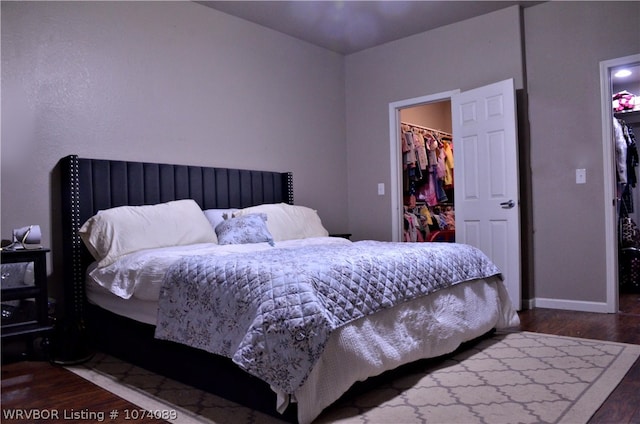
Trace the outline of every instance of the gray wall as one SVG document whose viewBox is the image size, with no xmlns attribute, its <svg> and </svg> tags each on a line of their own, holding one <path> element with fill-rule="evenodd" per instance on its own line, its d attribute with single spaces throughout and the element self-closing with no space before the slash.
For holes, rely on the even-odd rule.
<svg viewBox="0 0 640 424">
<path fill-rule="evenodd" d="M 34 223 L 43 226 L 44 245 L 51 245 L 52 207 L 51 174 L 57 161 L 68 153 L 88 157 L 257 169 L 294 172 L 295 202 L 318 209 L 329 231 L 347 232 L 344 85 L 344 57 L 192 2 L 2 2 L 2 216 L 1 237 L 10 238 L 12 228 Z"/>
<path fill-rule="evenodd" d="M 377 196 L 374 185 L 378 182 L 390 183 L 388 108 L 390 102 L 457 89 L 464 90 L 508 78 L 515 78 L 520 108 L 530 112 L 520 121 L 520 148 L 527 175 L 521 175 L 526 193 L 521 218 L 533 234 L 525 234 L 525 262 L 532 261 L 524 271 L 524 297 L 590 302 L 605 302 L 605 269 L 603 176 L 599 80 L 599 61 L 640 52 L 640 2 L 549 2 L 525 9 L 522 14 L 514 7 L 411 37 L 351 55 L 346 58 L 347 96 L 347 139 L 349 171 L 349 227 L 356 237 L 390 239 L 391 199 L 387 196 Z M 587 185 L 575 185 L 575 168 L 587 168 Z M 526 59 L 526 72 L 521 66 Z"/>
<path fill-rule="evenodd" d="M 517 88 L 522 88 L 523 81 L 519 9 L 515 6 L 486 15 L 403 39 L 347 56 L 346 61 L 348 189 L 349 207 L 349 228 L 355 239 L 392 239 L 390 186 L 391 182 L 389 126 L 389 103 L 456 89 L 469 89 L 514 77 Z M 377 185 L 381 181 L 387 188 L 385 196 L 377 196 Z"/>
<path fill-rule="evenodd" d="M 640 53 L 640 2 L 549 2 L 524 10 L 531 146 L 531 171 L 533 184 L 534 250 L 535 298 L 573 300 L 589 302 L 605 302 L 605 207 L 610 207 L 612 200 L 603 198 L 604 184 L 603 178 L 601 104 L 599 62 L 610 59 Z M 585 168 L 587 172 L 587 184 L 575 185 L 575 168 Z"/>
<path fill-rule="evenodd" d="M 377 195 L 377 183 L 390 184 L 388 103 L 454 89 L 463 90 L 514 77 L 522 109 L 530 112 L 521 122 L 527 136 L 521 150 L 530 164 L 530 198 L 523 213 L 532 224 L 532 284 L 525 296 L 604 302 L 604 213 L 599 82 L 599 61 L 640 52 L 640 2 L 549 2 L 523 10 L 513 7 L 344 57 L 190 2 L 76 2 L 64 3 L 2 2 L 2 156 L 1 237 L 8 238 L 13 227 L 34 223 L 43 225 L 45 244 L 49 244 L 52 227 L 51 173 L 59 157 L 76 152 L 82 156 L 294 171 L 297 203 L 317 208 L 330 232 L 352 232 L 355 238 L 390 239 L 391 198 Z M 587 167 L 587 185 L 574 185 L 574 168 Z"/>
</svg>

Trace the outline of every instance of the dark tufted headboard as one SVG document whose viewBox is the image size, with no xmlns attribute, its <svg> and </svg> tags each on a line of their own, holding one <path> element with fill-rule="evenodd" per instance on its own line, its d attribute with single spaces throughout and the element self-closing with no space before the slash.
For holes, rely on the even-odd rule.
<svg viewBox="0 0 640 424">
<path fill-rule="evenodd" d="M 189 198 L 195 200 L 203 209 L 220 208 L 241 208 L 266 203 L 293 203 L 292 173 L 152 163 L 80 158 L 74 154 L 60 160 L 63 252 L 66 314 L 71 314 L 71 319 L 82 320 L 85 300 L 84 278 L 86 268 L 93 260 L 80 239 L 78 231 L 84 222 L 100 210 L 125 205 L 147 205 Z"/>
</svg>

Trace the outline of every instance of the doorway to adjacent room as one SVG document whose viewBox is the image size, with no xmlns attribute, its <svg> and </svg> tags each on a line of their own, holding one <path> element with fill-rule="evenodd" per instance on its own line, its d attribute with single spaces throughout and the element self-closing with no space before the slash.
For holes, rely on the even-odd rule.
<svg viewBox="0 0 640 424">
<path fill-rule="evenodd" d="M 600 71 L 602 130 L 604 182 L 605 217 L 606 269 L 606 311 L 611 313 L 622 312 L 621 307 L 630 303 L 629 298 L 621 303 L 621 295 L 628 296 L 628 293 L 621 293 L 620 288 L 621 276 L 621 262 L 624 258 L 620 249 L 620 217 L 626 212 L 622 209 L 630 207 L 635 210 L 629 214 L 637 220 L 640 215 L 635 209 L 638 202 L 634 200 L 633 203 L 623 202 L 623 193 L 617 177 L 616 160 L 616 150 L 614 140 L 614 119 L 621 117 L 634 128 L 638 128 L 636 135 L 640 132 L 639 120 L 640 114 L 640 106 L 637 111 L 627 110 L 624 115 L 618 114 L 614 115 L 613 102 L 613 96 L 622 91 L 628 91 L 640 99 L 640 92 L 640 54 L 637 54 L 600 62 Z M 635 69 L 636 73 L 625 81 L 616 78 L 613 74 L 624 68 Z M 632 193 L 631 198 L 638 198 L 640 194 Z"/>
</svg>

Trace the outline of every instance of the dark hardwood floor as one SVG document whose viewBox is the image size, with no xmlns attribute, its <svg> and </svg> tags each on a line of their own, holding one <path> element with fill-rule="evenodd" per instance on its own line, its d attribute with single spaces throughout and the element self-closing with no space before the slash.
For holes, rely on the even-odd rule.
<svg viewBox="0 0 640 424">
<path fill-rule="evenodd" d="M 1 395 L 0 403 L 1 423 L 33 423 L 37 422 L 60 423 L 96 423 L 100 422 L 115 423 L 127 423 L 134 422 L 142 424 L 161 423 L 168 423 L 168 421 L 138 416 L 141 408 L 99 387 L 61 367 L 42 361 L 22 361 L 2 366 Z"/>
<path fill-rule="evenodd" d="M 35 409 L 41 410 L 45 409 L 59 411 L 60 420 L 50 420 L 45 422 L 70 422 L 62 419 L 64 412 L 80 414 L 92 412 L 104 412 L 106 422 L 121 423 L 132 422 L 123 416 L 123 410 L 138 408 L 134 405 L 57 366 L 41 361 L 23 361 L 2 366 L 2 378 L 0 406 L 4 415 L 6 410 L 19 408 L 24 411 Z M 640 344 L 640 295 L 622 295 L 620 305 L 620 312 L 616 314 L 604 314 L 542 309 L 525 310 L 520 313 L 521 330 L 568 336 L 636 344 Z M 638 360 L 612 394 L 591 419 L 589 424 L 623 424 L 640 423 L 640 360 Z M 2 416 L 1 422 L 36 422 L 33 420 L 8 420 L 6 416 Z M 109 413 L 114 410 L 121 412 L 119 418 L 111 421 Z M 165 421 L 151 420 L 137 420 L 138 423 L 156 423 Z M 85 420 L 74 420 L 73 422 L 96 422 L 95 416 Z"/>
</svg>

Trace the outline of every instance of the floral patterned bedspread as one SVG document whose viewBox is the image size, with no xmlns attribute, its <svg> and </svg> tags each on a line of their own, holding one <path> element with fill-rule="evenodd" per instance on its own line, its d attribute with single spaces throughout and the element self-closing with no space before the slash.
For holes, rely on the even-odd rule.
<svg viewBox="0 0 640 424">
<path fill-rule="evenodd" d="M 277 248 L 257 252 L 219 256 L 197 256 L 180 259 L 168 269 L 160 296 L 156 338 L 177 342 L 229 357 L 242 368 L 285 393 L 292 393 L 303 384 L 321 354 L 332 331 L 340 326 L 372 313 L 458 283 L 499 274 L 497 267 L 479 250 L 468 245 L 448 243 L 404 243 L 361 241 L 348 244 Z"/>
</svg>

